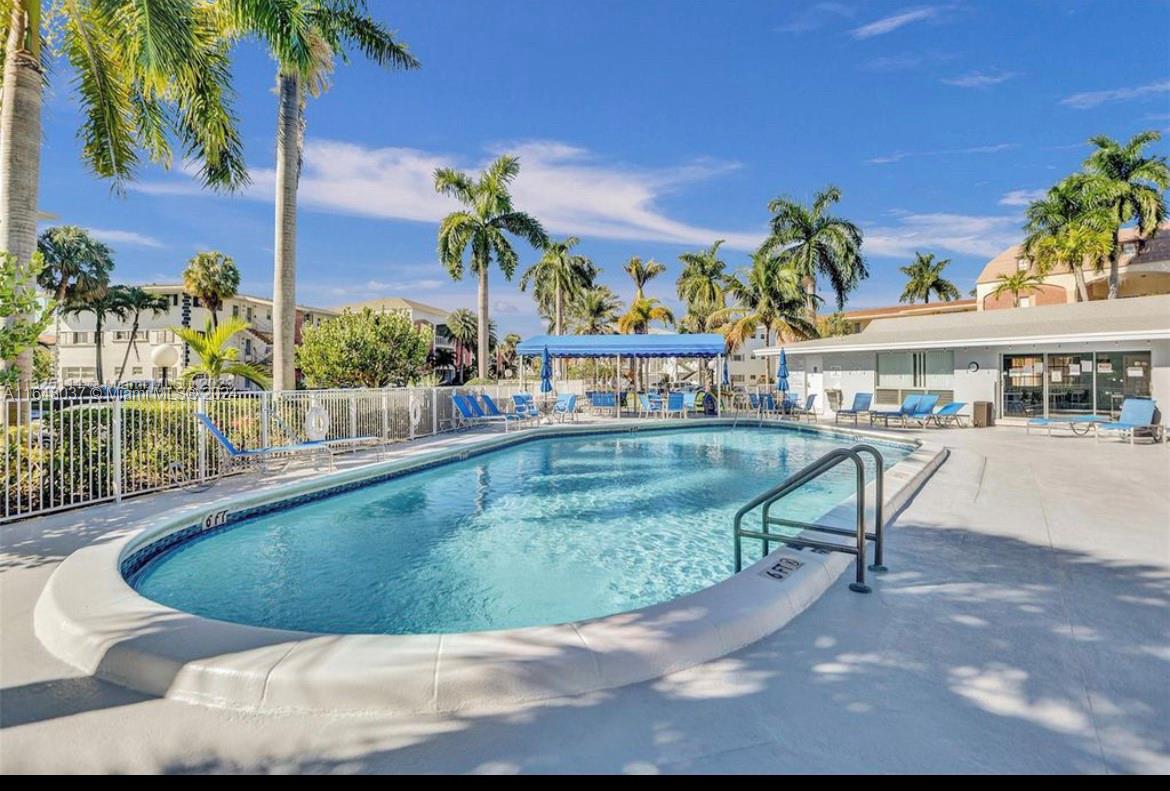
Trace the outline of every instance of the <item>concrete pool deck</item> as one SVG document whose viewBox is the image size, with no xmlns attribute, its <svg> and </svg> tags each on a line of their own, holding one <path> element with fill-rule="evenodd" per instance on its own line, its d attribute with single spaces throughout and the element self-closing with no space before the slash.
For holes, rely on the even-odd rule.
<svg viewBox="0 0 1170 791">
<path fill-rule="evenodd" d="M 1170 451 L 1160 446 L 1024 435 L 1018 428 L 889 433 L 945 443 L 952 455 L 889 531 L 887 558 L 892 571 L 878 580 L 871 596 L 851 594 L 845 577 L 786 628 L 730 656 L 657 680 L 605 692 L 474 714 L 393 716 L 251 715 L 147 697 L 85 676 L 46 653 L 32 632 L 32 609 L 52 570 L 75 548 L 109 540 L 132 514 L 195 503 L 198 497 L 184 493 L 156 496 L 0 527 L 0 771 L 279 771 L 620 772 L 729 771 L 1166 772 L 1170 764 Z"/>
</svg>

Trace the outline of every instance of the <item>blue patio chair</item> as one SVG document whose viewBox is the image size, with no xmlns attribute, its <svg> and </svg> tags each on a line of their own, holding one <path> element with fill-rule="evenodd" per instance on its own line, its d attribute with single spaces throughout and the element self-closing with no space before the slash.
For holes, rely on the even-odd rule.
<svg viewBox="0 0 1170 791">
<path fill-rule="evenodd" d="M 698 393 L 697 391 L 688 391 L 683 393 L 684 409 L 688 412 L 696 410 L 696 404 Z"/>
<path fill-rule="evenodd" d="M 640 414 L 661 414 L 663 407 L 663 403 L 661 397 L 656 393 L 638 393 L 639 410 Z"/>
<path fill-rule="evenodd" d="M 315 461 L 323 456 L 327 458 L 331 469 L 335 468 L 332 450 L 325 442 L 305 442 L 250 450 L 238 448 L 206 413 L 196 413 L 196 418 L 218 443 L 225 454 L 225 465 L 220 469 L 221 474 L 231 471 L 234 467 L 251 463 L 263 464 L 272 458 L 285 457 L 290 461 L 299 456 L 312 456 Z"/>
<path fill-rule="evenodd" d="M 517 415 L 526 417 L 530 419 L 539 419 L 540 415 L 540 411 L 532 395 L 528 393 L 517 393 L 512 396 L 514 413 Z"/>
<path fill-rule="evenodd" d="M 595 414 L 601 411 L 616 410 L 617 402 L 616 394 L 612 392 L 593 392 L 589 394 L 590 408 Z"/>
<path fill-rule="evenodd" d="M 859 416 L 862 414 L 868 413 L 872 402 L 872 393 L 856 393 L 851 408 L 837 410 L 834 417 L 835 424 L 842 415 L 853 417 L 854 424 L 857 425 Z"/>
<path fill-rule="evenodd" d="M 938 394 L 924 394 L 920 396 L 918 403 L 912 412 L 903 416 L 903 426 L 908 425 L 909 421 L 913 421 L 925 428 L 926 424 L 933 416 L 935 408 L 939 399 Z"/>
<path fill-rule="evenodd" d="M 681 392 L 668 392 L 663 408 L 663 413 L 667 416 L 675 414 L 681 417 L 686 417 L 686 411 L 684 394 Z"/>
<path fill-rule="evenodd" d="M 938 428 L 942 428 L 948 425 L 962 427 L 962 419 L 961 410 L 966 407 L 966 402 L 953 402 L 943 406 L 936 411 L 927 419 L 927 425 L 932 420 Z"/>
<path fill-rule="evenodd" d="M 1123 441 L 1127 435 L 1132 446 L 1138 433 L 1149 433 L 1155 442 L 1165 440 L 1164 427 L 1155 422 L 1156 401 L 1148 398 L 1125 398 L 1118 420 L 1110 422 L 1094 424 L 1097 441 L 1100 441 L 1101 431 L 1118 432 Z"/>
<path fill-rule="evenodd" d="M 762 409 L 762 401 L 760 395 L 757 393 L 748 393 L 749 404 L 751 409 L 758 411 Z"/>
<path fill-rule="evenodd" d="M 784 414 L 784 398 L 778 402 L 773 394 L 769 392 L 760 395 L 760 409 L 761 417 L 768 415 L 773 415 L 780 416 Z"/>
<path fill-rule="evenodd" d="M 483 402 L 483 410 L 488 417 L 500 417 L 520 422 L 531 419 L 530 415 L 524 414 L 520 414 L 515 412 L 509 413 L 501 411 L 492 397 L 485 392 L 479 395 Z"/>
<path fill-rule="evenodd" d="M 797 417 L 798 419 L 803 416 L 808 417 L 811 423 L 816 420 L 816 414 L 814 408 L 817 394 L 813 393 L 808 395 L 803 406 L 795 405 L 788 409 L 788 413 Z"/>
<path fill-rule="evenodd" d="M 573 394 L 563 394 L 558 396 L 557 400 L 553 407 L 552 414 L 562 422 L 567 418 L 576 420 L 577 395 Z"/>
<path fill-rule="evenodd" d="M 1096 423 L 1107 423 L 1111 422 L 1108 417 L 1093 415 L 1062 415 L 1064 416 L 1036 417 L 1029 419 L 1025 425 L 1026 434 L 1030 434 L 1031 428 L 1045 428 L 1051 438 L 1053 428 L 1066 427 L 1076 436 L 1087 436 Z"/>
<path fill-rule="evenodd" d="M 891 419 L 896 419 L 904 424 L 906 415 L 913 414 L 917 409 L 921 397 L 918 393 L 906 396 L 900 408 L 896 410 L 869 410 L 869 417 L 871 426 L 878 420 L 883 420 L 887 428 Z"/>
</svg>

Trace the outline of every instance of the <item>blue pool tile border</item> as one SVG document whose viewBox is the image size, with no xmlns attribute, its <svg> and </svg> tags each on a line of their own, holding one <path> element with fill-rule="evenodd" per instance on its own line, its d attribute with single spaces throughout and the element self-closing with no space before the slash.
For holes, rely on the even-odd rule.
<svg viewBox="0 0 1170 791">
<path fill-rule="evenodd" d="M 530 442 L 543 440 L 669 431 L 700 430 L 723 426 L 730 428 L 757 428 L 850 439 L 856 439 L 858 435 L 845 431 L 790 424 L 751 423 L 729 425 L 724 421 L 719 423 L 704 422 L 693 425 L 654 425 L 612 426 L 596 429 L 534 434 L 518 432 L 514 438 L 503 437 L 503 441 L 477 445 L 462 449 L 454 448 L 446 455 L 311 491 L 287 498 L 280 498 L 229 512 L 222 522 L 209 526 L 201 520 L 161 536 L 122 558 L 118 566 L 122 576 L 132 587 L 137 588 L 137 581 L 152 563 L 186 543 L 207 538 L 237 526 L 251 519 L 384 482 Z M 905 449 L 916 448 L 916 443 L 866 438 L 869 444 Z"/>
</svg>

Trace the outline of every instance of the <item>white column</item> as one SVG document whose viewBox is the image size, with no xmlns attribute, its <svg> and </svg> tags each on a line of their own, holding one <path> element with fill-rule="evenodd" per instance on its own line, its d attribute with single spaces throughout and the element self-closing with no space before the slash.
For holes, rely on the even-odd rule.
<svg viewBox="0 0 1170 791">
<path fill-rule="evenodd" d="M 721 354 L 717 359 L 717 370 L 715 371 L 717 396 L 716 400 L 717 416 L 721 416 L 721 390 L 723 374 L 723 355 Z"/>
</svg>

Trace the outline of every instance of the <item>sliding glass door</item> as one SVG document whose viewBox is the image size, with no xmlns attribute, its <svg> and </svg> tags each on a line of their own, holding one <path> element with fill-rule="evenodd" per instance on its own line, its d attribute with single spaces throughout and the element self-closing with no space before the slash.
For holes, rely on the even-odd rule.
<svg viewBox="0 0 1170 791">
<path fill-rule="evenodd" d="M 1044 413 L 1044 357 L 1041 353 L 1029 355 L 1003 355 L 1003 384 L 1002 415 L 1006 417 L 1031 417 Z"/>
<path fill-rule="evenodd" d="M 1093 375 L 1093 353 L 1085 354 L 1048 354 L 1047 372 L 1048 378 L 1048 405 L 1049 415 L 1075 415 L 1092 414 L 1094 410 Z"/>
<path fill-rule="evenodd" d="M 1097 414 L 1116 417 L 1126 397 L 1150 397 L 1151 367 L 1151 352 L 1111 352 L 1009 354 L 1002 357 L 1001 416 L 1006 417 L 1023 417 Z"/>
</svg>

